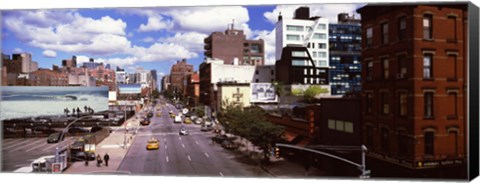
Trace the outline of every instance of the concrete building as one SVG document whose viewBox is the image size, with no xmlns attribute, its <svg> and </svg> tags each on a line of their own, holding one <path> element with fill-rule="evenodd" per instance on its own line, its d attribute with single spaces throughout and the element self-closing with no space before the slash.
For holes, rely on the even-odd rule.
<svg viewBox="0 0 480 183">
<path fill-rule="evenodd" d="M 328 60 L 329 56 L 328 50 L 329 46 L 328 38 L 329 36 L 329 25 L 328 19 L 316 16 L 314 17 L 310 17 L 310 12 L 308 7 L 300 7 L 295 11 L 293 19 L 283 19 L 281 15 L 279 15 L 276 25 L 276 60 L 280 60 L 283 54 L 283 48 L 289 45 L 296 45 L 306 47 L 313 61 L 316 68 L 328 68 L 329 66 Z"/>
<path fill-rule="evenodd" d="M 338 16 L 338 23 L 329 25 L 329 63 L 330 67 L 329 72 L 329 82 L 331 86 L 332 95 L 342 95 L 349 93 L 361 92 L 361 38 L 361 30 L 360 19 L 356 19 L 354 15 L 350 16 L 345 13 L 340 13 Z"/>
<path fill-rule="evenodd" d="M 171 83 L 170 82 L 170 75 L 166 75 L 162 77 L 162 81 L 161 82 L 162 86 L 160 87 L 162 87 L 162 91 L 168 91 L 170 87 Z"/>
<path fill-rule="evenodd" d="M 92 87 L 96 86 L 96 79 L 93 77 L 86 75 L 77 75 L 69 74 L 68 77 L 68 84 L 71 86 L 83 86 Z"/>
<path fill-rule="evenodd" d="M 456 167 L 435 175 L 446 174 L 459 169 L 466 177 L 466 146 L 467 136 L 466 129 L 467 83 L 467 44 L 468 40 L 467 29 L 467 3 L 453 3 L 439 5 L 433 4 L 419 5 L 368 5 L 356 10 L 361 14 L 362 36 L 362 84 L 363 106 L 362 112 L 364 128 L 363 139 L 369 150 L 370 156 L 383 161 L 403 166 L 416 171 L 452 167 Z"/>
<path fill-rule="evenodd" d="M 250 82 L 259 83 L 273 83 L 275 80 L 276 75 L 275 70 L 275 65 L 263 65 L 261 66 L 256 66 L 255 73 L 253 80 Z"/>
<path fill-rule="evenodd" d="M 224 61 L 225 64 L 234 64 L 234 60 L 238 60 L 238 65 L 263 65 L 265 61 L 264 40 L 247 40 L 242 30 L 235 30 L 232 23 L 231 27 L 224 32 L 214 32 L 206 38 L 204 40 L 205 45 L 204 47 L 205 51 L 204 54 L 206 57 L 219 59 Z"/>
<path fill-rule="evenodd" d="M 251 105 L 250 102 L 251 91 L 250 87 L 250 83 L 241 83 L 226 81 L 222 81 L 224 82 L 218 82 L 217 85 L 217 95 L 215 100 L 216 104 L 213 109 L 216 111 L 220 111 L 220 110 L 225 108 L 225 105 L 233 104 L 234 105 L 242 107 L 248 107 Z"/>
<path fill-rule="evenodd" d="M 126 84 L 127 82 L 126 78 L 127 74 L 125 71 L 125 69 L 120 69 L 122 68 L 117 67 L 115 72 L 116 80 L 117 84 Z"/>
<path fill-rule="evenodd" d="M 155 70 L 150 70 L 150 76 L 152 81 L 151 82 L 151 88 L 154 89 L 158 89 L 158 80 L 157 71 Z"/>
</svg>

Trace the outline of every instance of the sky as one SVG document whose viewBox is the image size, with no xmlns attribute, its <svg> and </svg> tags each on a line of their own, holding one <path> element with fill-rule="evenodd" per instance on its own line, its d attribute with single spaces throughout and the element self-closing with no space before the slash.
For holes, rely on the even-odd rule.
<svg viewBox="0 0 480 183">
<path fill-rule="evenodd" d="M 32 59 L 39 63 L 39 67 L 52 69 L 52 64 L 61 65 L 61 60 L 70 58 L 76 54 L 78 63 L 87 62 L 89 58 L 94 58 L 95 62 L 101 62 L 116 67 L 124 68 L 129 72 L 134 72 L 138 66 L 148 70 L 156 69 L 160 78 L 170 72 L 170 67 L 179 60 L 186 58 L 188 63 L 193 64 L 196 71 L 204 58 L 203 40 L 211 33 L 217 31 L 225 31 L 228 25 L 234 23 L 235 29 L 243 29 L 248 39 L 265 39 L 266 65 L 273 65 L 275 61 L 275 24 L 280 11 L 284 19 L 292 18 L 294 10 L 301 5 L 266 5 L 232 6 L 174 7 L 106 8 L 47 9 L 19 10 L 1 10 L 2 53 L 10 55 L 14 53 L 27 52 L 32 54 Z M 315 4 L 310 6 L 310 16 L 321 16 L 329 19 L 331 23 L 336 23 L 338 13 L 353 13 L 364 4 Z"/>
</svg>

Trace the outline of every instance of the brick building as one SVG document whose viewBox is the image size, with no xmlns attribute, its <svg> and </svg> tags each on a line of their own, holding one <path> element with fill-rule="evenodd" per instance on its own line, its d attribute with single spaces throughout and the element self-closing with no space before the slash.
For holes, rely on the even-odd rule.
<svg viewBox="0 0 480 183">
<path fill-rule="evenodd" d="M 184 82 L 185 78 L 189 75 L 193 73 L 193 65 L 189 64 L 188 64 L 186 59 L 181 59 L 183 60 L 179 61 L 171 67 L 170 76 L 170 84 L 171 82 L 170 88 L 173 91 L 177 92 L 177 95 L 186 96 L 186 90 Z"/>
<path fill-rule="evenodd" d="M 40 69 L 32 73 L 32 77 L 30 79 L 31 85 L 34 86 L 69 86 L 68 79 L 67 75 L 61 73 L 57 71 L 53 71 L 48 69 Z"/>
<path fill-rule="evenodd" d="M 187 84 L 187 90 L 188 94 L 187 99 L 188 97 L 188 102 L 189 106 L 197 106 L 195 105 L 199 104 L 200 90 L 200 79 L 199 74 L 198 72 L 194 72 L 193 74 L 188 75 L 186 80 Z"/>
<path fill-rule="evenodd" d="M 465 89 L 467 82 L 466 74 L 467 48 L 467 4 L 458 4 L 428 5 L 368 5 L 356 10 L 361 14 L 362 34 L 362 84 L 363 106 L 362 114 L 364 127 L 363 139 L 369 150 L 369 155 L 375 158 L 413 169 L 427 169 L 437 167 L 460 166 L 464 168 L 466 160 L 466 99 L 467 93 Z"/>
<path fill-rule="evenodd" d="M 245 35 L 242 30 L 236 30 L 231 24 L 231 28 L 226 30 L 225 32 L 213 32 L 211 35 L 204 39 L 205 46 L 204 47 L 205 51 L 204 53 L 206 57 L 214 58 L 224 60 L 224 64 L 233 64 L 235 59 L 238 59 L 238 64 L 243 65 L 264 65 L 264 40 L 247 40 Z"/>
</svg>

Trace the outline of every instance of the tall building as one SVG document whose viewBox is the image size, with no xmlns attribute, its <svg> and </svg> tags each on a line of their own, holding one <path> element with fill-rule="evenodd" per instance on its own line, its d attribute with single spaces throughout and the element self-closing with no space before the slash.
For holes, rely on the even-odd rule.
<svg viewBox="0 0 480 183">
<path fill-rule="evenodd" d="M 14 68 L 19 67 L 21 67 L 20 73 L 30 73 L 35 71 L 38 70 L 38 63 L 34 61 L 32 61 L 32 58 L 30 53 L 19 53 L 17 54 L 12 54 L 12 60 L 10 60 L 15 62 L 9 62 L 13 65 L 17 65 L 18 66 L 13 66 Z M 9 69 L 13 67 L 8 64 L 7 62 L 7 71 L 11 73 L 18 73 L 17 70 L 18 69 Z"/>
<path fill-rule="evenodd" d="M 95 62 L 93 58 L 91 58 L 90 57 L 89 62 L 84 62 L 82 66 L 84 68 L 91 70 L 96 69 L 98 67 L 103 66 L 103 63 L 101 63 Z"/>
<path fill-rule="evenodd" d="M 127 72 L 126 74 L 125 69 L 120 69 L 122 68 L 117 67 L 115 73 L 116 78 L 116 82 L 119 84 L 126 84 L 127 82 L 126 77 L 127 79 Z"/>
<path fill-rule="evenodd" d="M 199 74 L 198 72 L 194 72 L 194 73 L 187 76 L 187 92 L 188 92 L 187 96 L 188 100 L 188 104 L 191 106 L 195 106 L 199 103 L 200 93 L 200 79 Z"/>
<path fill-rule="evenodd" d="M 67 75 L 60 72 L 47 69 L 40 69 L 32 73 L 32 78 L 31 76 L 30 81 L 32 86 L 68 86 L 69 84 L 68 77 Z"/>
<path fill-rule="evenodd" d="M 283 19 L 281 15 L 279 15 L 276 25 L 276 60 L 281 60 L 283 48 L 289 45 L 294 45 L 306 47 L 313 60 L 315 68 L 328 68 L 329 66 L 328 60 L 329 56 L 328 50 L 329 44 L 328 40 L 329 28 L 328 19 L 316 16 L 314 17 L 310 17 L 309 7 L 300 7 L 295 11 L 293 19 Z"/>
<path fill-rule="evenodd" d="M 62 60 L 62 67 L 69 68 L 73 68 L 77 67 L 77 59 L 75 55 L 70 59 L 66 59 Z"/>
<path fill-rule="evenodd" d="M 468 135 L 466 131 L 467 81 L 467 44 L 468 40 L 467 29 L 467 3 L 437 4 L 416 5 L 368 5 L 356 10 L 361 14 L 362 36 L 362 83 L 363 109 L 362 113 L 364 126 L 363 139 L 372 157 L 404 166 L 414 170 L 457 166 L 452 171 L 458 170 L 466 174 L 466 141 Z"/>
<path fill-rule="evenodd" d="M 330 67 L 329 72 L 329 80 L 331 87 L 332 95 L 343 95 L 350 92 L 352 93 L 361 91 L 361 32 L 360 19 L 355 19 L 355 16 L 350 16 L 345 13 L 340 13 L 338 16 L 338 22 L 335 24 L 329 24 L 329 53 L 330 59 L 329 63 Z"/>
<path fill-rule="evenodd" d="M 151 84 L 151 88 L 153 89 L 157 89 L 158 87 L 158 80 L 157 71 L 155 70 L 150 70 L 150 75 L 152 80 Z"/>
<path fill-rule="evenodd" d="M 162 77 L 162 83 L 161 81 L 162 86 L 160 87 L 162 87 L 162 91 L 168 91 L 170 88 L 171 83 L 170 82 L 170 75 L 166 75 Z"/>
<path fill-rule="evenodd" d="M 186 59 L 181 59 L 183 60 L 179 61 L 171 67 L 170 77 L 171 89 L 176 92 L 180 92 L 176 94 L 181 94 L 183 95 L 186 90 L 186 88 L 184 88 L 184 81 L 187 76 L 193 73 L 193 65 L 189 64 L 188 64 Z"/>
<path fill-rule="evenodd" d="M 225 64 L 232 64 L 237 61 L 241 65 L 263 65 L 264 63 L 265 56 L 264 40 L 247 40 L 242 30 L 235 29 L 232 23 L 231 27 L 224 32 L 214 32 L 208 37 L 204 39 L 205 46 L 204 47 L 205 51 L 204 53 L 206 57 L 219 59 L 224 60 Z"/>
</svg>

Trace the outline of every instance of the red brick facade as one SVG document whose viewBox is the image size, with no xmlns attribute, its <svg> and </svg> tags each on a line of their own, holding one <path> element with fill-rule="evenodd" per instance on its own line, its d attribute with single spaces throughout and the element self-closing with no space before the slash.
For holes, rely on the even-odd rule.
<svg viewBox="0 0 480 183">
<path fill-rule="evenodd" d="M 456 5 L 412 5 L 406 6 L 368 5 L 358 10 L 362 17 L 362 60 L 363 132 L 363 139 L 373 156 L 413 168 L 425 168 L 464 163 L 466 154 L 466 90 L 467 80 L 466 76 L 467 10 L 466 3 Z"/>
</svg>

